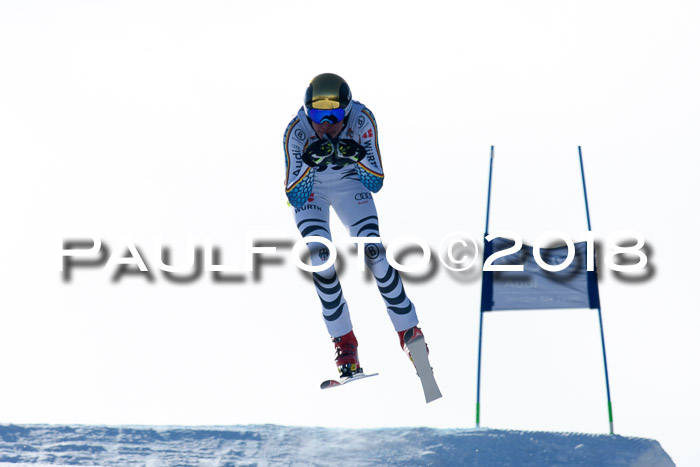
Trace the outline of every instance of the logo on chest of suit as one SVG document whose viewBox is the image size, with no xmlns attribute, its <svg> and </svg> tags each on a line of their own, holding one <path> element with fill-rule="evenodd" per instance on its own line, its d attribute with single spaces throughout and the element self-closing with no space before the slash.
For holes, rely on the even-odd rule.
<svg viewBox="0 0 700 467">
<path fill-rule="evenodd" d="M 357 121 L 357 126 L 361 128 L 363 126 L 364 126 L 365 121 L 365 117 L 364 116 L 360 116 Z"/>
<path fill-rule="evenodd" d="M 364 138 L 370 138 L 374 136 L 373 131 L 370 127 L 362 136 Z"/>
<path fill-rule="evenodd" d="M 306 135 L 302 129 L 297 129 L 295 132 L 295 136 L 298 140 L 303 141 L 306 139 Z"/>
</svg>

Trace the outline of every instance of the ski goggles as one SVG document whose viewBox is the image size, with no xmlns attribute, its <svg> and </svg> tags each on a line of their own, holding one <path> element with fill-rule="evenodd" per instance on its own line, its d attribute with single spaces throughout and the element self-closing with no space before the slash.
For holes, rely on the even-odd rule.
<svg viewBox="0 0 700 467">
<path fill-rule="evenodd" d="M 316 123 L 321 124 L 325 122 L 336 123 L 342 121 L 345 117 L 345 109 L 316 109 L 310 108 L 307 113 L 310 119 Z"/>
</svg>

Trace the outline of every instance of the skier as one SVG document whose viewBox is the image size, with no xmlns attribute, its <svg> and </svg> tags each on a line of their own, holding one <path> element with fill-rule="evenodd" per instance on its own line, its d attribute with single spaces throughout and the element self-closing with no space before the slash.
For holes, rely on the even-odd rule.
<svg viewBox="0 0 700 467">
<path fill-rule="evenodd" d="M 377 140 L 377 126 L 372 112 L 360 102 L 352 100 L 350 88 L 343 78 L 330 72 L 313 77 L 307 89 L 303 106 L 289 124 L 284 135 L 284 147 L 286 159 L 286 192 L 289 202 L 293 206 L 296 224 L 302 236 L 320 236 L 330 241 L 329 213 L 331 205 L 352 237 L 379 237 L 378 218 L 372 195 L 381 189 L 384 176 Z M 323 317 L 336 351 L 335 361 L 342 379 L 362 372 L 357 350 L 358 344 L 354 334 L 349 312 L 335 269 L 331 267 L 321 272 L 313 273 L 313 281 L 322 305 Z M 402 349 L 411 357 L 403 337 L 408 332 L 411 340 L 423 335 L 420 330 L 414 304 L 407 297 L 399 274 L 387 261 L 382 243 L 365 243 L 364 250 L 366 263 L 371 269 L 393 325 L 398 334 Z M 311 265 L 318 265 L 327 262 L 329 251 L 321 242 L 309 242 Z"/>
</svg>

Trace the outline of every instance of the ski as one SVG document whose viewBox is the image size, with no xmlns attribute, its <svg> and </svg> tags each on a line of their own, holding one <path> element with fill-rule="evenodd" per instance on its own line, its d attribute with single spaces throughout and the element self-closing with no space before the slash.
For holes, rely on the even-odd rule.
<svg viewBox="0 0 700 467">
<path fill-rule="evenodd" d="M 321 389 L 326 389 L 336 387 L 343 385 L 347 383 L 374 376 L 378 376 L 378 373 L 373 373 L 369 374 L 362 372 L 363 373 L 358 373 L 350 377 L 342 377 L 337 380 L 326 380 L 320 384 Z"/>
<path fill-rule="evenodd" d="M 422 385 L 427 404 L 443 396 L 441 393 L 433 374 L 432 368 L 429 361 L 427 349 L 424 337 L 422 334 L 414 337 L 405 335 L 406 343 Z"/>
</svg>

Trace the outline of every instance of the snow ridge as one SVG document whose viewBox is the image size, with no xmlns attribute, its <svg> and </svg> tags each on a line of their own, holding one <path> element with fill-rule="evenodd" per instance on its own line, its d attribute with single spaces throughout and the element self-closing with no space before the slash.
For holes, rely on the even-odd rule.
<svg viewBox="0 0 700 467">
<path fill-rule="evenodd" d="M 16 425 L 0 425 L 0 465 L 34 464 L 53 465 L 126 466 L 136 465 L 152 467 L 171 466 L 280 466 L 297 465 L 314 466 L 337 465 L 372 466 L 376 465 L 417 466 L 562 466 L 566 465 L 655 467 L 674 466 L 673 461 L 655 440 L 618 436 L 481 429 L 392 428 L 370 429 L 345 429 L 262 425 L 199 427 L 135 427 Z"/>
</svg>

